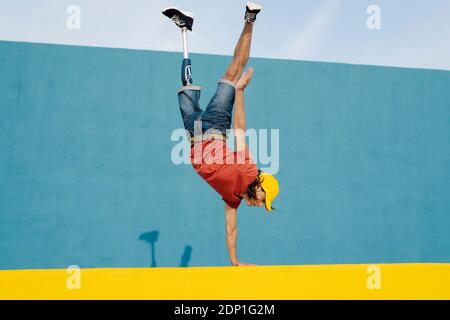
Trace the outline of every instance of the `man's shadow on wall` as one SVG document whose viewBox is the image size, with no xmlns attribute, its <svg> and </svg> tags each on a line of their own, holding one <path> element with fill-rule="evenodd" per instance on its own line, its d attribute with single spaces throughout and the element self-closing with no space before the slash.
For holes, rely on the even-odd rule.
<svg viewBox="0 0 450 320">
<path fill-rule="evenodd" d="M 142 234 L 139 236 L 139 240 L 147 242 L 150 246 L 151 252 L 151 256 L 150 267 L 155 268 L 153 267 L 157 267 L 156 255 L 155 250 L 157 240 L 158 242 L 159 235 L 159 231 L 155 230 L 154 231 L 150 231 Z M 188 245 L 186 245 L 183 253 L 181 257 L 180 267 L 188 267 L 191 258 L 192 252 L 192 247 Z"/>
<path fill-rule="evenodd" d="M 182 254 L 181 260 L 180 267 L 188 267 L 191 258 L 192 248 L 192 247 L 188 245 L 186 245 L 184 251 L 183 256 Z"/>
</svg>

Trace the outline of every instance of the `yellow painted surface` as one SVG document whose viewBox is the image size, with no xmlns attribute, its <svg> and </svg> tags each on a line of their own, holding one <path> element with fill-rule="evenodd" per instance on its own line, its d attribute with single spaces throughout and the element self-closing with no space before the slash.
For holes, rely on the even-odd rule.
<svg viewBox="0 0 450 320">
<path fill-rule="evenodd" d="M 381 289 L 368 290 L 368 278 L 375 276 L 368 273 L 369 265 L 282 266 L 232 267 L 155 268 L 81 269 L 80 280 L 81 288 L 72 290 L 67 288 L 67 281 L 70 276 L 65 269 L 57 270 L 10 270 L 0 271 L 0 299 L 450 299 L 450 264 L 379 264 L 379 278 L 369 278 L 371 283 L 380 283 Z"/>
</svg>

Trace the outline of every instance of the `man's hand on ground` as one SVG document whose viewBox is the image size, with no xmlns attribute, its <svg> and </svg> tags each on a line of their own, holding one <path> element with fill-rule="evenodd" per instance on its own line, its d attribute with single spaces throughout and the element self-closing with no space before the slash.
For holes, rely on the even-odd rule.
<svg viewBox="0 0 450 320">
<path fill-rule="evenodd" d="M 232 262 L 232 265 L 235 266 L 256 266 L 256 264 L 242 263 L 238 261 L 236 261 Z"/>
<path fill-rule="evenodd" d="M 237 83 L 236 86 L 236 90 L 238 90 L 243 91 L 247 86 L 249 84 L 252 77 L 254 73 L 254 70 L 251 66 L 241 77 Z"/>
</svg>

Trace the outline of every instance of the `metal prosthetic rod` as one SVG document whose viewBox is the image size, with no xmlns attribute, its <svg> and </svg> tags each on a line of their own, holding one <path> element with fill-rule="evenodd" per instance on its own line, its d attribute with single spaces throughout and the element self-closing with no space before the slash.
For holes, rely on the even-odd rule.
<svg viewBox="0 0 450 320">
<path fill-rule="evenodd" d="M 183 57 L 184 59 L 188 59 L 189 57 L 188 49 L 187 36 L 187 28 L 183 28 L 181 29 L 183 40 Z"/>
<path fill-rule="evenodd" d="M 188 48 L 187 37 L 187 28 L 182 28 L 183 46 L 183 58 L 181 74 L 182 82 L 184 86 L 191 85 L 193 84 L 192 74 L 191 67 L 191 61 L 189 58 Z"/>
</svg>

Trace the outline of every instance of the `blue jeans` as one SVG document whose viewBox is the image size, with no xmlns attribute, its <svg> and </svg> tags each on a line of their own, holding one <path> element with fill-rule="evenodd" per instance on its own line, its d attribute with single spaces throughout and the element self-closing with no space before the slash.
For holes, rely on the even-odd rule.
<svg viewBox="0 0 450 320">
<path fill-rule="evenodd" d="M 225 135 L 227 130 L 231 128 L 232 114 L 235 97 L 235 84 L 229 80 L 221 79 L 218 83 L 217 89 L 204 112 L 200 107 L 199 102 L 201 90 L 201 87 L 191 85 L 183 87 L 179 90 L 178 95 L 179 105 L 185 129 L 194 137 L 194 127 L 195 121 L 202 120 L 202 133 L 208 130 L 214 129 Z"/>
</svg>

